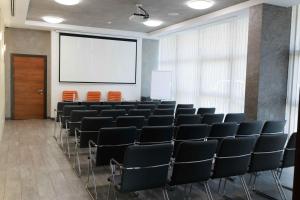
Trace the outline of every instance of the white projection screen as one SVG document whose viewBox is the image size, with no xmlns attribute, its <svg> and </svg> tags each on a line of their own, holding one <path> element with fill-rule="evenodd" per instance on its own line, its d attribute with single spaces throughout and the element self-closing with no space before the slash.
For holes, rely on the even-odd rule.
<svg viewBox="0 0 300 200">
<path fill-rule="evenodd" d="M 97 83 L 136 84 L 137 43 L 137 40 L 133 39 L 118 38 L 97 36 L 93 36 L 64 33 L 60 33 L 59 44 L 59 81 L 62 82 L 91 83 Z"/>
</svg>

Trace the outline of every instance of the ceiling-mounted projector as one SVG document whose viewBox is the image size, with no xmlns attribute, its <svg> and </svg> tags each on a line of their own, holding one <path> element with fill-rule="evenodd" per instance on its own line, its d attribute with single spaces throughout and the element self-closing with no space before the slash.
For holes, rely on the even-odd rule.
<svg viewBox="0 0 300 200">
<path fill-rule="evenodd" d="M 141 4 L 136 4 L 136 9 L 137 9 L 135 13 L 132 14 L 129 18 L 129 20 L 140 23 L 147 21 L 149 19 L 149 15 L 147 11 L 144 9 L 143 9 Z"/>
</svg>

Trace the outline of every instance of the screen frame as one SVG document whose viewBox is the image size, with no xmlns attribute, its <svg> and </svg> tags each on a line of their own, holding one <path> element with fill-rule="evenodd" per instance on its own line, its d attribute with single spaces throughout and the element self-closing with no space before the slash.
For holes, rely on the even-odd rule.
<svg viewBox="0 0 300 200">
<path fill-rule="evenodd" d="M 59 35 L 59 82 L 62 83 L 92 83 L 111 84 L 121 84 L 132 85 L 136 84 L 137 80 L 137 39 L 122 38 L 114 37 L 103 36 L 95 35 L 74 34 L 72 33 L 64 33 L 60 32 Z M 65 81 L 61 80 L 61 38 L 62 36 L 77 37 L 89 38 L 98 39 L 110 40 L 121 41 L 134 42 L 135 44 L 136 51 L 135 56 L 135 78 L 134 82 L 91 82 L 73 81 Z"/>
</svg>

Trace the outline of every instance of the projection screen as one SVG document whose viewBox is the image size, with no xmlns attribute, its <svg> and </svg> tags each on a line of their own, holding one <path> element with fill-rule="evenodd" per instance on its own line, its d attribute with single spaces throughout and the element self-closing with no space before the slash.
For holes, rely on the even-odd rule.
<svg viewBox="0 0 300 200">
<path fill-rule="evenodd" d="M 59 81 L 62 82 L 91 83 L 105 83 L 128 84 L 136 84 L 137 46 L 137 40 L 133 39 L 118 38 L 87 35 L 83 35 L 64 33 L 60 33 L 59 40 Z"/>
</svg>

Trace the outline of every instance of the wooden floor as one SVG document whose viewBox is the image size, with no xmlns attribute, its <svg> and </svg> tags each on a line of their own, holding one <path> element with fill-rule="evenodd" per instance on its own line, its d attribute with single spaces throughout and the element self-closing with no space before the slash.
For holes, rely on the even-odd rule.
<svg viewBox="0 0 300 200">
<path fill-rule="evenodd" d="M 5 125 L 5 129 L 3 137 L 0 143 L 0 200 L 72 200 L 86 200 L 91 198 L 85 188 L 86 176 L 86 155 L 81 156 L 83 168 L 83 174 L 81 178 L 76 175 L 72 168 L 73 157 L 70 161 L 62 151 L 53 136 L 54 121 L 48 120 L 28 120 L 26 121 L 7 121 Z M 238 179 L 227 184 L 226 191 L 226 197 L 217 193 L 218 180 L 210 181 L 210 183 L 215 200 L 230 198 L 235 200 L 246 199 Z M 257 183 L 257 187 L 276 198 L 280 198 L 273 180 L 269 173 L 260 175 Z M 105 199 L 108 185 L 107 180 L 109 173 L 108 169 L 97 169 L 97 175 L 98 195 L 99 199 Z M 162 194 L 160 190 L 152 190 L 150 191 L 142 192 L 137 196 L 129 195 L 120 196 L 120 199 L 145 199 L 147 200 L 162 199 Z M 199 184 L 194 184 L 192 192 L 191 199 L 206 199 L 203 187 Z M 170 200 L 183 200 L 184 187 L 178 187 L 173 191 L 169 191 Z M 284 171 L 282 178 L 283 185 L 292 186 L 292 169 Z M 256 200 L 261 200 L 266 199 L 251 191 L 252 198 Z M 285 190 L 289 200 L 291 198 L 291 191 Z"/>
</svg>

